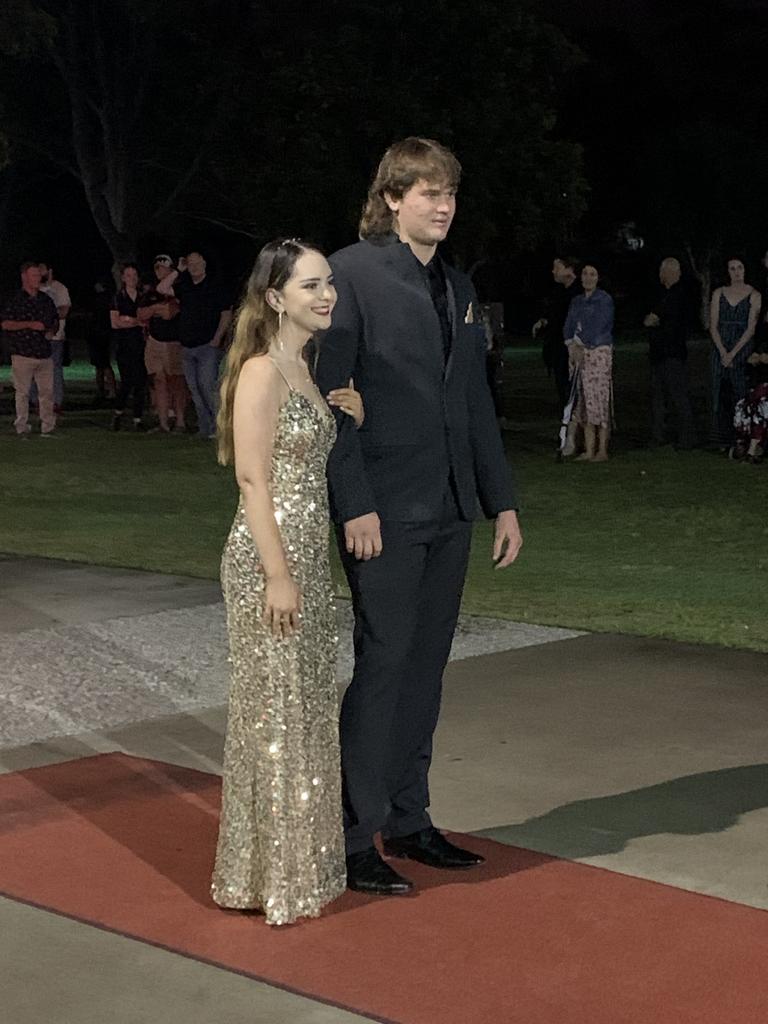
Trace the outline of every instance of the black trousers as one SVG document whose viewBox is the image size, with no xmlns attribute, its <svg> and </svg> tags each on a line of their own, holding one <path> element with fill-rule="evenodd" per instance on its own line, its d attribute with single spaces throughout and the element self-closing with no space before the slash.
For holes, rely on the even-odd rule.
<svg viewBox="0 0 768 1024">
<path fill-rule="evenodd" d="M 671 412 L 675 421 L 678 445 L 685 448 L 694 446 L 696 442 L 694 423 L 688 391 L 686 363 L 682 359 L 667 358 L 650 362 L 651 412 L 651 430 L 653 439 L 656 443 L 663 444 L 667 441 L 668 414 Z"/>
<path fill-rule="evenodd" d="M 472 524 L 461 519 L 449 488 L 441 518 L 426 522 L 382 522 L 382 555 L 365 563 L 345 553 L 343 530 L 339 530 L 339 544 L 353 599 L 355 662 L 354 676 L 342 702 L 340 729 L 346 842 L 348 854 L 369 848 L 377 831 L 386 836 L 403 836 L 430 826 L 428 776 L 432 753 L 432 740 L 440 709 L 443 672 L 448 659 L 459 610 L 470 547 Z"/>
<path fill-rule="evenodd" d="M 144 358 L 144 341 L 120 338 L 116 347 L 116 357 L 120 381 L 116 401 L 116 410 L 125 410 L 130 394 L 133 398 L 132 409 L 133 419 L 141 419 L 144 411 L 147 381 L 147 376 Z"/>
</svg>

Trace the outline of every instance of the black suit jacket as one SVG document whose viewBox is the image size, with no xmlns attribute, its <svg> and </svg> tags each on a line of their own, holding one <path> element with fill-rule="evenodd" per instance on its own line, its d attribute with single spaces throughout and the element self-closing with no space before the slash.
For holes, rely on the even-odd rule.
<svg viewBox="0 0 768 1024">
<path fill-rule="evenodd" d="M 481 326 L 465 322 L 476 297 L 469 278 L 444 263 L 452 332 L 451 354 L 445 366 L 439 321 L 421 269 L 409 247 L 390 235 L 379 242 L 363 241 L 338 252 L 330 258 L 339 295 L 331 329 L 319 339 L 315 371 L 323 395 L 353 379 L 364 400 L 365 422 L 358 431 L 350 417 L 340 414 L 338 437 L 327 466 L 332 515 L 339 524 L 374 510 L 384 519 L 415 522 L 441 517 L 448 478 L 452 473 L 461 516 L 468 521 L 475 517 L 478 496 L 486 516 L 516 507 L 514 488 L 501 441 L 485 371 L 485 337 Z"/>
</svg>

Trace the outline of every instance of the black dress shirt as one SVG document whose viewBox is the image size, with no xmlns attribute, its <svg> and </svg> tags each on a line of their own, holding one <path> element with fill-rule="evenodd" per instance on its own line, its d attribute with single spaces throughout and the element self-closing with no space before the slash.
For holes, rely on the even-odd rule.
<svg viewBox="0 0 768 1024">
<path fill-rule="evenodd" d="M 434 306 L 439 321 L 442 339 L 444 362 L 446 366 L 450 355 L 452 336 L 452 327 L 450 318 L 446 279 L 444 269 L 439 256 L 436 251 L 430 261 L 425 265 L 414 255 L 413 257 L 420 269 Z"/>
<path fill-rule="evenodd" d="M 21 288 L 4 306 L 0 315 L 2 321 L 32 322 L 39 321 L 45 325 L 45 331 L 36 331 L 28 329 L 2 332 L 12 355 L 38 359 L 49 359 L 52 353 L 50 340 L 45 336 L 46 331 L 55 331 L 58 327 L 58 312 L 52 299 L 40 290 L 34 295 Z"/>
</svg>

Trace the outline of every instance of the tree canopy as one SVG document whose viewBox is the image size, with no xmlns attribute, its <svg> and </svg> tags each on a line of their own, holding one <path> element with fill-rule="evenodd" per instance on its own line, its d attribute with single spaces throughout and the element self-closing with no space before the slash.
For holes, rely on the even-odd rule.
<svg viewBox="0 0 768 1024">
<path fill-rule="evenodd" d="M 559 236 L 583 214 L 587 191 L 580 147 L 557 136 L 558 85 L 581 58 L 560 32 L 541 21 L 529 4 L 512 0 L 479 0 L 470 6 L 442 0 L 397 2 L 382 6 L 369 0 L 327 0 L 321 17 L 309 17 L 305 5 L 266 0 L 186 0 L 111 2 L 104 0 L 12 0 L 0 15 L 0 46 L 5 54 L 0 80 L 8 163 L 27 161 L 60 169 L 77 182 L 96 227 L 116 261 L 133 258 L 141 234 L 161 231 L 178 240 L 207 224 L 260 242 L 279 232 L 306 234 L 332 246 L 352 240 L 369 177 L 383 149 L 396 138 L 415 133 L 438 138 L 456 150 L 465 168 L 465 183 L 452 245 L 458 257 L 468 263 L 488 255 L 519 252 Z"/>
</svg>

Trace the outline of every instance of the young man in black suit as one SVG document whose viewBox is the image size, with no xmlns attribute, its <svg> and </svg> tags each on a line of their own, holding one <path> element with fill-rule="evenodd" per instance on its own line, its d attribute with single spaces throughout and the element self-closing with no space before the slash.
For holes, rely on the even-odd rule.
<svg viewBox="0 0 768 1024">
<path fill-rule="evenodd" d="M 482 857 L 448 843 L 429 818 L 428 773 L 440 703 L 442 679 L 457 621 L 478 497 L 486 515 L 497 519 L 493 557 L 500 569 L 514 562 L 521 544 L 515 496 L 486 379 L 484 332 L 474 321 L 475 294 L 469 278 L 444 263 L 435 250 L 448 234 L 455 211 L 461 167 L 451 152 L 432 140 L 411 137 L 390 147 L 383 157 L 369 192 L 360 227 L 361 241 L 331 256 L 338 296 L 331 329 L 318 345 L 317 382 L 324 394 L 347 383 L 351 376 L 364 396 L 366 419 L 359 431 L 343 422 L 328 464 L 330 497 L 355 613 L 355 670 L 342 704 L 341 735 L 348 884 L 355 890 L 391 894 L 410 891 L 412 883 L 389 867 L 376 850 L 373 837 L 380 831 L 385 853 L 445 868 L 465 868 L 482 862 Z"/>
</svg>

